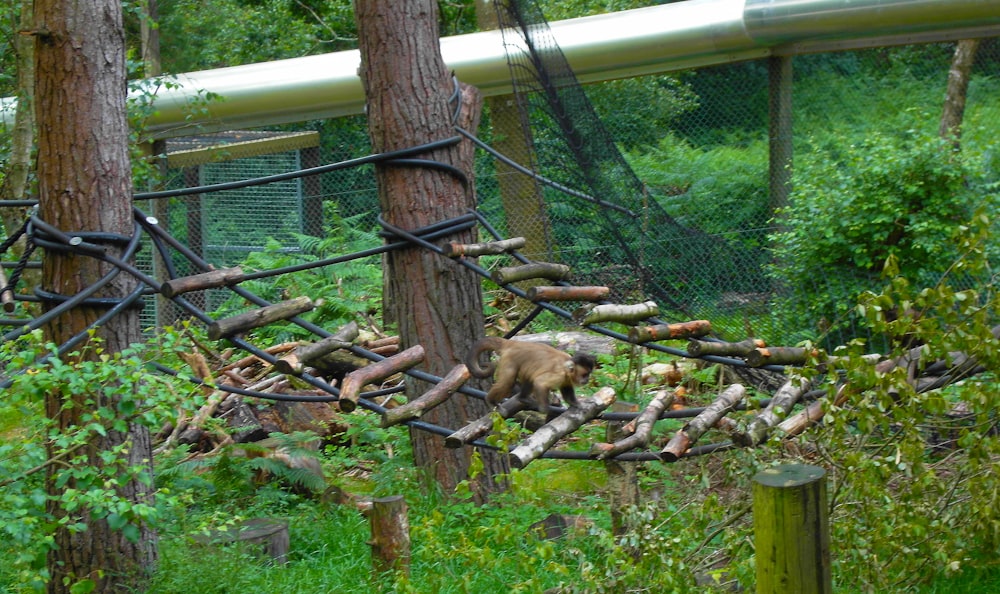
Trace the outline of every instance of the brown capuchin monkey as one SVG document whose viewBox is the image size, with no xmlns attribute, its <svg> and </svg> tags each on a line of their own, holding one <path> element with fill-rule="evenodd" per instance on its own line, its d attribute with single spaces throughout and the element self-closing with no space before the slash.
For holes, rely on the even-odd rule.
<svg viewBox="0 0 1000 594">
<path fill-rule="evenodd" d="M 593 355 L 578 353 L 572 356 L 547 344 L 511 340 L 495 337 L 487 337 L 475 342 L 467 357 L 466 364 L 472 376 L 485 379 L 495 375 L 493 385 L 485 396 L 488 402 L 495 405 L 512 393 L 516 385 L 518 397 L 528 401 L 534 400 L 535 409 L 546 414 L 548 421 L 556 415 L 549 410 L 549 392 L 558 389 L 564 401 L 570 406 L 576 403 L 574 387 L 586 385 L 597 362 Z M 498 361 L 480 365 L 480 354 L 492 351 L 499 356 Z"/>
</svg>

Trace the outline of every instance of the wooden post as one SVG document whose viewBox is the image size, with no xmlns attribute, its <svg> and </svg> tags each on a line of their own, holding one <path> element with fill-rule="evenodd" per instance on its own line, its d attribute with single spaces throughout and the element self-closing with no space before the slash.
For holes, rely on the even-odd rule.
<svg viewBox="0 0 1000 594">
<path fill-rule="evenodd" d="M 829 528 L 826 490 L 825 469 L 809 465 L 789 464 L 760 471 L 753 479 L 753 509 L 755 538 L 757 594 L 815 594 L 832 592 Z"/>
<path fill-rule="evenodd" d="M 401 571 L 409 575 L 410 555 L 410 543 L 407 507 L 403 496 L 397 495 L 373 499 L 370 515 L 371 541 L 373 570 L 377 576 L 387 571 Z"/>
<path fill-rule="evenodd" d="M 622 461 L 611 459 L 605 459 L 604 464 L 607 477 L 612 533 L 617 537 L 625 535 L 635 527 L 628 520 L 629 516 L 627 510 L 632 507 L 637 506 L 640 502 L 640 495 L 637 470 L 638 463 Z M 609 421 L 606 431 L 607 443 L 616 443 L 625 437 L 624 421 Z M 639 558 L 641 552 L 638 546 L 628 547 L 630 554 L 635 558 Z"/>
</svg>

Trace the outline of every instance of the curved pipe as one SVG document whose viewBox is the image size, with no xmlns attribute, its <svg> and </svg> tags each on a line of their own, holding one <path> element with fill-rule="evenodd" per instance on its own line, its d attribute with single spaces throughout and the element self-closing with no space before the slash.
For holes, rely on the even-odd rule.
<svg viewBox="0 0 1000 594">
<path fill-rule="evenodd" d="M 688 0 L 677 3 L 550 23 L 552 33 L 581 83 L 651 74 L 764 57 L 854 46 L 958 39 L 1000 34 L 1000 3 L 995 0 Z M 161 138 L 213 131 L 255 127 L 363 114 L 364 96 L 358 73 L 360 54 L 355 50 L 181 74 L 170 88 L 146 88 L 156 94 L 154 115 L 147 122 L 147 132 Z M 503 39 L 498 30 L 441 38 L 441 52 L 446 63 L 462 81 L 477 86 L 486 97 L 512 92 Z M 0 120 L 12 124 L 13 100 L 0 100 Z M 206 102 L 204 111 L 190 109 L 191 102 L 205 99 L 205 92 L 221 96 L 223 100 Z"/>
</svg>

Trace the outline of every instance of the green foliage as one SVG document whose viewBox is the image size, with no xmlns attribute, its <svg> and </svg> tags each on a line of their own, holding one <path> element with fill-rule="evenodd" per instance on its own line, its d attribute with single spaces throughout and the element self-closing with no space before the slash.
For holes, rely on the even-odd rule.
<svg viewBox="0 0 1000 594">
<path fill-rule="evenodd" d="M 603 122 L 614 122 L 616 142 L 629 149 L 654 145 L 662 138 L 672 123 L 683 117 L 697 107 L 698 100 L 684 76 L 678 75 L 658 75 L 610 81 L 591 87 L 585 87 L 588 96 Z"/>
<path fill-rule="evenodd" d="M 253 1 L 223 0 L 206 3 L 188 0 L 162 4 L 160 24 L 164 69 L 169 72 L 185 72 L 296 57 L 307 54 L 342 49 L 344 40 L 354 41 L 353 20 L 349 4 L 330 3 L 330 19 L 318 20 L 306 11 L 295 11 L 290 8 L 295 4 L 276 0 Z M 198 39 L 207 43 L 180 43 L 176 41 Z"/>
<path fill-rule="evenodd" d="M 854 143 L 845 138 L 819 147 L 797 162 L 791 203 L 778 214 L 782 230 L 771 235 L 774 245 L 775 262 L 770 274 L 788 288 L 791 298 L 786 303 L 785 317 L 812 320 L 844 320 L 858 294 L 871 287 L 890 256 L 901 262 L 900 275 L 914 283 L 932 284 L 959 255 L 952 237 L 955 227 L 969 218 L 975 206 L 994 203 L 998 195 L 985 185 L 972 157 L 952 152 L 950 145 L 933 134 L 911 129 L 899 135 L 873 133 Z"/>
<path fill-rule="evenodd" d="M 822 426 L 795 440 L 804 450 L 817 453 L 807 462 L 820 464 L 828 470 L 835 582 L 838 591 L 859 592 L 917 591 L 934 575 L 943 580 L 961 570 L 972 576 L 988 569 L 1000 540 L 995 504 L 1000 494 L 1000 441 L 996 440 L 997 380 L 995 372 L 1000 366 L 1000 343 L 994 331 L 998 303 L 985 248 L 990 240 L 991 221 L 982 213 L 957 229 L 953 248 L 960 254 L 935 285 L 922 287 L 901 276 L 891 257 L 885 272 L 890 279 L 883 291 L 863 293 L 856 309 L 875 333 L 906 334 L 921 342 L 919 362 L 881 374 L 861 357 L 869 350 L 861 339 L 839 348 L 833 353 L 848 361 L 840 369 L 811 374 L 825 384 L 830 402 L 844 383 L 849 395 L 843 406 L 827 405 Z M 937 361 L 950 361 L 955 353 L 966 353 L 987 371 L 938 390 L 917 391 L 907 377 Z M 783 437 L 773 436 L 774 450 L 762 449 L 757 455 L 778 460 L 789 456 Z M 739 560 L 735 572 L 752 576 L 751 560 L 733 555 Z M 969 278 L 988 279 L 972 288 L 965 287 Z M 889 356 L 899 357 L 906 350 L 901 346 Z M 750 527 L 735 528 L 730 540 Z M 895 311 L 909 312 L 896 317 Z"/>
<path fill-rule="evenodd" d="M 71 353 L 64 358 L 56 357 L 54 345 L 44 344 L 38 331 L 17 342 L 4 343 L 1 356 L 6 363 L 5 374 L 13 382 L 0 403 L 0 416 L 8 425 L 3 428 L 5 438 L 0 444 L 0 530 L 5 534 L 3 551 L 11 565 L 4 570 L 11 582 L 37 588 L 46 581 L 45 556 L 57 526 L 80 531 L 87 527 L 78 519 L 84 515 L 96 520 L 102 519 L 132 541 L 140 536 L 139 524 L 158 522 L 158 510 L 147 502 L 132 502 L 119 489 L 130 481 L 151 482 L 146 465 L 129 463 L 130 442 L 104 447 L 92 461 L 90 449 L 112 433 L 126 433 L 136 426 L 158 429 L 186 396 L 146 368 L 149 357 L 163 358 L 166 351 L 131 349 L 116 353 L 105 353 L 99 340 L 93 337 L 83 351 Z M 44 413 L 44 400 L 47 395 L 59 395 L 65 409 L 79 407 L 80 425 L 61 427 Z M 87 353 L 93 357 L 75 364 L 67 362 Z M 43 479 L 47 476 L 54 486 L 50 494 Z M 161 345 L 170 346 L 173 341 L 163 340 Z"/>
<path fill-rule="evenodd" d="M 241 265 L 245 271 L 264 271 L 282 268 L 302 266 L 307 269 L 243 282 L 240 286 L 272 302 L 306 294 L 319 304 L 316 308 L 302 317 L 322 327 L 335 328 L 355 319 L 359 315 L 377 315 L 381 308 L 382 277 L 381 262 L 376 255 L 359 259 L 349 259 L 326 267 L 310 268 L 306 265 L 318 260 L 349 255 L 377 244 L 378 238 L 374 233 L 361 229 L 356 223 L 364 214 L 342 219 L 332 211 L 327 217 L 332 223 L 324 237 L 295 234 L 299 249 L 290 250 L 273 240 L 268 240 L 264 250 L 251 253 Z M 310 333 L 295 326 L 274 324 L 254 331 L 257 339 L 275 342 L 307 338 Z M 221 305 L 215 315 L 222 317 L 240 312 L 246 303 L 241 297 L 233 296 Z"/>
<path fill-rule="evenodd" d="M 647 184 L 651 195 L 677 223 L 688 229 L 696 229 L 715 238 L 709 251 L 702 254 L 698 268 L 679 270 L 669 280 L 675 287 L 692 286 L 688 291 L 698 290 L 703 301 L 714 301 L 721 287 L 730 291 L 759 292 L 769 284 L 762 271 L 768 257 L 763 245 L 769 217 L 767 170 L 768 148 L 764 139 L 742 144 L 722 145 L 707 149 L 698 147 L 672 134 L 663 138 L 655 148 L 627 153 L 627 159 L 638 176 Z M 672 241 L 684 241 L 680 236 Z M 735 325 L 742 329 L 743 323 Z"/>
</svg>

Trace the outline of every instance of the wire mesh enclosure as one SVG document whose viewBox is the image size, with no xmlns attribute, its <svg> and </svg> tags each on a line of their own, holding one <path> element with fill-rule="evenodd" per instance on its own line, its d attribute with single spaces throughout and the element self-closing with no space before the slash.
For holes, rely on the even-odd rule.
<svg viewBox="0 0 1000 594">
<path fill-rule="evenodd" d="M 838 155 L 838 143 L 849 145 L 871 135 L 916 127 L 937 130 L 954 43 L 880 48 L 797 56 L 790 60 L 790 86 L 775 87 L 774 58 L 583 86 L 578 83 L 533 4 L 512 5 L 500 16 L 506 42 L 528 52 L 511 56 L 514 95 L 488 98 L 479 138 L 510 160 L 539 174 L 531 178 L 485 151 L 478 157 L 475 183 L 481 211 L 504 236 L 526 236 L 529 258 L 571 264 L 575 283 L 611 286 L 615 301 L 657 300 L 665 320 L 709 319 L 720 337 L 736 341 L 750 335 L 781 343 L 817 336 L 840 345 L 858 331 L 848 315 L 836 320 L 811 312 L 802 294 L 790 291 L 773 272 L 780 263 L 771 249 L 787 195 L 776 195 L 775 186 L 793 187 L 789 171 L 815 154 Z M 299 253 L 310 248 L 304 237 L 335 238 L 344 253 L 381 244 L 377 229 L 378 202 L 370 168 L 357 168 L 265 185 L 169 200 L 163 221 L 216 267 L 233 266 L 262 251 Z M 309 123 L 318 133 L 317 148 L 275 152 L 261 144 L 261 154 L 172 170 L 168 187 L 217 184 L 365 156 L 369 151 L 363 117 Z M 979 47 L 968 92 L 962 141 L 967 151 L 979 155 L 989 178 L 996 179 L 1000 42 L 986 39 Z M 774 167 L 774 99 L 780 87 L 792 105 L 787 167 Z M 325 272 L 343 288 L 378 290 L 379 259 L 371 258 L 364 274 Z M 857 296 L 833 273 L 814 290 L 841 299 L 847 308 Z M 882 282 L 873 274 L 872 289 Z"/>
</svg>

